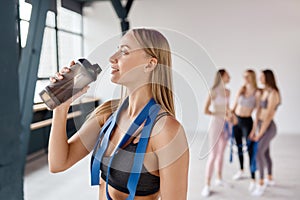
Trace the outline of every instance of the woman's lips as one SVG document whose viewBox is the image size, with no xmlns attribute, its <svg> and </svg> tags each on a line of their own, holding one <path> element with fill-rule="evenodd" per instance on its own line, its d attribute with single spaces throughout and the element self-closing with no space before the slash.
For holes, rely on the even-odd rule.
<svg viewBox="0 0 300 200">
<path fill-rule="evenodd" d="M 112 68 L 111 73 L 112 74 L 113 74 L 119 71 L 120 70 L 116 68 Z"/>
</svg>

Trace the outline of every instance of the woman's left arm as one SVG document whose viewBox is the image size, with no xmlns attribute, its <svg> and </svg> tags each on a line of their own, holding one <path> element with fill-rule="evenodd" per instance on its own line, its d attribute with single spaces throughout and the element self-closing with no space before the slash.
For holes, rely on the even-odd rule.
<svg viewBox="0 0 300 200">
<path fill-rule="evenodd" d="M 277 104 L 278 106 L 279 100 L 279 96 L 277 92 L 276 91 L 272 91 L 268 98 L 268 105 L 265 112 L 265 118 L 263 120 L 261 127 L 257 136 L 256 140 L 259 140 L 263 135 L 266 131 L 270 124 L 273 119 L 276 109 Z"/>
<path fill-rule="evenodd" d="M 260 103 L 261 95 L 262 95 L 260 90 L 257 90 L 255 94 L 256 103 L 255 104 L 255 118 L 253 124 L 252 129 L 248 137 L 251 139 L 253 139 L 255 137 L 255 133 L 257 128 L 258 120 L 259 115 L 261 111 Z"/>
<path fill-rule="evenodd" d="M 152 149 L 155 153 L 158 159 L 158 163 L 160 179 L 160 191 L 162 200 L 186 200 L 187 198 L 188 181 L 189 161 L 189 148 L 184 129 L 176 119 L 170 116 L 167 116 L 165 121 L 158 124 L 153 131 L 158 133 L 152 138 Z"/>
<path fill-rule="evenodd" d="M 234 110 L 231 110 L 230 107 L 230 94 L 231 94 L 229 89 L 227 89 L 225 90 L 226 100 L 227 98 L 226 107 L 226 113 L 225 117 L 226 121 L 230 122 L 234 124 L 236 123 L 236 121 L 235 117 L 234 112 L 236 105 L 234 106 Z"/>
</svg>

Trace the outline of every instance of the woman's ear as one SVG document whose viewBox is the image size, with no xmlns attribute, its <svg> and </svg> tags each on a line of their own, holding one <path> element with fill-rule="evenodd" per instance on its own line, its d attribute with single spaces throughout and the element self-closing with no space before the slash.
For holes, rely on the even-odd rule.
<svg viewBox="0 0 300 200">
<path fill-rule="evenodd" d="M 154 70 L 158 63 L 157 58 L 152 57 L 152 59 L 151 57 L 148 64 L 145 68 L 145 72 L 150 72 Z"/>
</svg>

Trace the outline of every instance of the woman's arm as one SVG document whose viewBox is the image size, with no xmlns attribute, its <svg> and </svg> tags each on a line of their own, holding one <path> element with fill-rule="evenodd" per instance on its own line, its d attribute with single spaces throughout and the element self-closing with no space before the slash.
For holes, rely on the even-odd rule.
<svg viewBox="0 0 300 200">
<path fill-rule="evenodd" d="M 78 132 L 75 134 L 68 140 L 66 131 L 67 117 L 68 111 L 73 100 L 74 100 L 83 94 L 87 91 L 88 87 L 85 87 L 83 90 L 76 94 L 71 98 L 56 108 L 53 112 L 52 124 L 50 133 L 49 144 L 49 152 L 48 156 L 49 166 L 49 170 L 52 172 L 59 172 L 69 168 L 70 167 L 89 153 L 89 149 L 90 143 L 95 142 L 100 129 L 100 126 L 96 119 L 85 122 Z M 51 77 L 50 80 L 51 82 L 55 82 L 63 79 L 63 73 L 68 73 L 70 68 L 64 67 L 61 71 L 56 73 L 56 77 Z M 74 62 L 71 62 L 71 66 L 75 64 Z"/>
<path fill-rule="evenodd" d="M 243 89 L 243 87 L 241 87 L 236 95 L 233 106 L 232 111 L 234 114 L 236 109 L 236 108 L 238 104 L 238 99 L 240 96 Z"/>
<path fill-rule="evenodd" d="M 260 105 L 261 95 L 261 91 L 259 90 L 258 89 L 255 95 L 256 100 L 255 113 L 255 117 L 251 132 L 250 131 L 249 138 L 251 139 L 255 136 L 255 132 L 257 128 L 258 121 L 259 115 L 261 111 Z"/>
<path fill-rule="evenodd" d="M 209 115 L 213 115 L 213 111 L 212 113 L 209 108 L 210 108 L 211 102 L 213 98 L 214 100 L 215 96 L 215 94 L 212 90 L 211 95 L 208 95 L 208 96 L 205 103 L 204 110 L 204 114 Z"/>
<path fill-rule="evenodd" d="M 189 150 L 187 141 L 185 133 L 183 127 L 172 117 L 167 117 L 166 121 L 162 128 L 156 127 L 153 131 L 159 130 L 159 133 L 154 136 L 151 141 L 153 151 L 156 155 L 158 159 L 159 170 L 160 180 L 160 191 L 162 200 L 186 200 L 187 198 L 188 181 L 189 159 Z"/>
<path fill-rule="evenodd" d="M 255 115 L 255 119 L 256 123 L 258 121 L 258 117 L 260 113 L 261 109 L 260 104 L 262 94 L 260 90 L 258 90 L 255 95 L 256 102 L 255 107 L 255 113 L 256 111 Z"/>
<path fill-rule="evenodd" d="M 53 116 L 53 120 L 50 134 L 49 145 L 49 152 L 48 156 L 49 166 L 50 171 L 54 173 L 64 171 L 72 166 L 87 155 L 91 151 L 99 133 L 101 128 L 96 117 L 85 122 L 79 130 L 69 139 L 67 138 L 66 129 L 66 119 L 67 111 L 59 110 L 54 110 Z"/>
<path fill-rule="evenodd" d="M 225 93 L 227 100 L 226 105 L 225 120 L 229 122 L 233 122 L 233 114 L 231 110 L 230 109 L 230 105 L 229 107 L 230 103 L 230 95 L 231 93 L 229 89 L 225 89 Z"/>
</svg>

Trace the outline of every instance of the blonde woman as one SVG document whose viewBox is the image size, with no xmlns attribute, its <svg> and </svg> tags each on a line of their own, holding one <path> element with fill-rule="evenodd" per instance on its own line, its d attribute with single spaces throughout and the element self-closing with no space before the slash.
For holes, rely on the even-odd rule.
<svg viewBox="0 0 300 200">
<path fill-rule="evenodd" d="M 244 72 L 244 84 L 239 90 L 234 103 L 233 112 L 237 116 L 238 122 L 234 127 L 233 125 L 233 131 L 237 147 L 238 147 L 238 154 L 240 166 L 240 170 L 233 176 L 233 179 L 236 180 L 243 178 L 245 176 L 244 171 L 244 166 L 243 137 L 247 142 L 247 150 L 249 157 L 250 162 L 250 166 L 255 158 L 253 153 L 254 147 L 254 142 L 248 139 L 249 136 L 253 127 L 253 122 L 252 115 L 253 111 L 258 109 L 259 106 L 260 94 L 261 93 L 257 86 L 256 79 L 256 75 L 254 71 L 249 69 Z M 251 181 L 249 187 L 249 191 L 253 191 L 255 184 L 255 172 L 250 170 L 251 176 Z"/>
<path fill-rule="evenodd" d="M 126 96 L 118 100 L 108 101 L 96 108 L 92 115 L 84 124 L 78 132 L 68 140 L 66 134 L 66 118 L 72 99 L 61 105 L 54 110 L 53 120 L 49 145 L 49 167 L 51 172 L 58 172 L 66 170 L 87 155 L 94 148 L 91 164 L 92 184 L 99 185 L 99 199 L 111 199 L 120 200 L 125 199 L 148 200 L 155 200 L 160 198 L 164 200 L 185 200 L 187 196 L 189 153 L 186 137 L 182 125 L 176 120 L 172 89 L 172 77 L 171 56 L 168 41 L 160 32 L 150 29 L 134 29 L 127 32 L 121 39 L 117 52 L 110 57 L 111 69 L 111 81 L 122 86 L 126 89 Z M 50 81 L 58 81 L 63 78 L 63 73 L 67 73 L 69 69 L 65 68 Z M 86 88 L 76 97 L 86 92 Z M 145 133 L 150 134 L 144 138 Z"/>
<path fill-rule="evenodd" d="M 224 183 L 222 179 L 222 174 L 223 160 L 225 148 L 228 140 L 228 129 L 226 130 L 225 124 L 227 119 L 229 121 L 231 113 L 229 109 L 229 104 L 230 90 L 224 87 L 225 84 L 229 83 L 230 79 L 228 72 L 224 69 L 220 69 L 216 74 L 214 84 L 211 90 L 211 94 L 208 97 L 205 106 L 205 114 L 212 116 L 212 120 L 211 125 L 208 132 L 209 144 L 209 148 L 210 152 L 206 166 L 206 172 L 205 176 L 206 180 L 205 185 L 202 191 L 201 195 L 205 197 L 209 196 L 211 192 L 211 187 L 210 189 L 212 174 L 213 176 L 214 167 L 216 167 L 217 174 L 216 185 L 222 186 Z M 213 110 L 209 110 L 212 104 Z"/>
</svg>

